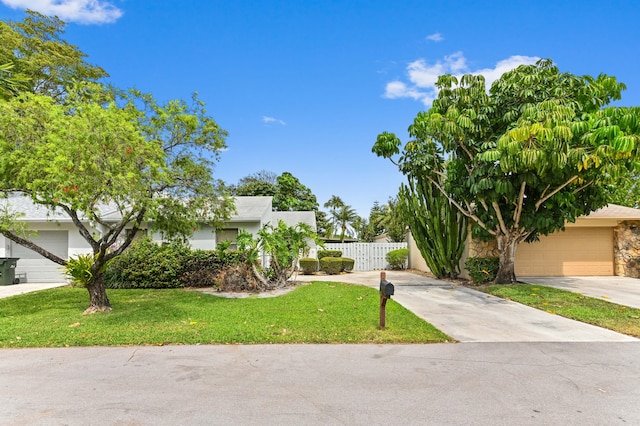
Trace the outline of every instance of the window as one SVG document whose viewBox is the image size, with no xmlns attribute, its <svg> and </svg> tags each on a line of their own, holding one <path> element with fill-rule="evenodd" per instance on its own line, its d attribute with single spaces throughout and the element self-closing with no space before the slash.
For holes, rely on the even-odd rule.
<svg viewBox="0 0 640 426">
<path fill-rule="evenodd" d="M 233 249 L 237 249 L 237 244 L 238 228 L 234 229 L 224 229 L 217 231 L 216 236 L 217 243 L 224 241 L 228 241 L 231 243 L 230 248 Z"/>
</svg>

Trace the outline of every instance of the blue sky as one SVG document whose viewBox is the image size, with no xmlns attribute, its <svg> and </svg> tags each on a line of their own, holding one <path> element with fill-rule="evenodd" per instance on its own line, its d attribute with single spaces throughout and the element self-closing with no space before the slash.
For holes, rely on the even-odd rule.
<svg viewBox="0 0 640 426">
<path fill-rule="evenodd" d="M 102 67 L 110 74 L 110 82 L 122 88 L 135 87 L 164 100 L 188 97 L 197 90 L 211 115 L 229 133 L 228 146 L 216 168 L 216 177 L 232 184 L 249 174 L 265 169 L 279 174 L 288 170 L 313 191 L 321 205 L 336 194 L 366 218 L 375 200 L 382 203 L 395 194 L 404 178 L 391 163 L 373 155 L 370 148 L 381 131 L 392 131 L 406 141 L 408 126 L 436 95 L 432 86 L 438 74 L 480 72 L 492 79 L 514 66 L 541 58 L 552 58 L 562 71 L 595 75 L 606 72 L 628 85 L 620 105 L 640 105 L 640 62 L 638 58 L 640 1 L 481 1 L 376 1 L 285 1 L 51 0 L 0 0 L 0 19 L 21 20 L 25 6 L 69 21 L 65 38 L 89 55 L 88 61 Z"/>
</svg>

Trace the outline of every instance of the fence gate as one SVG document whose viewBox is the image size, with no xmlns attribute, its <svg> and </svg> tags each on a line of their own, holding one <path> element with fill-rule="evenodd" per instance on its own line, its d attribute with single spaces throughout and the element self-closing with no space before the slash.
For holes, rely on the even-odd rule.
<svg viewBox="0 0 640 426">
<path fill-rule="evenodd" d="M 342 257 L 350 258 L 355 260 L 354 271 L 365 271 L 389 269 L 389 265 L 386 260 L 386 254 L 390 251 L 403 248 L 409 248 L 406 242 L 398 243 L 328 243 L 324 245 L 324 249 L 329 250 L 338 250 L 342 251 Z"/>
</svg>

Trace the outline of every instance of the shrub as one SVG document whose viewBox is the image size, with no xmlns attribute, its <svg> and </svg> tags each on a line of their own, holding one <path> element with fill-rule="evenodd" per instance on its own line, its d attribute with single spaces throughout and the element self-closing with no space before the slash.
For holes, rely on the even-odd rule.
<svg viewBox="0 0 640 426">
<path fill-rule="evenodd" d="M 499 266 L 499 257 L 469 257 L 465 262 L 465 267 L 467 270 L 474 283 L 484 283 L 492 281 L 495 279 Z"/>
<path fill-rule="evenodd" d="M 394 270 L 406 269 L 409 252 L 408 248 L 399 249 L 390 251 L 386 254 L 386 260 L 389 264 L 391 269 Z"/>
<path fill-rule="evenodd" d="M 191 251 L 186 245 L 178 243 L 170 243 L 158 244 L 147 238 L 135 242 L 122 254 L 111 261 L 106 269 L 105 284 L 107 288 L 174 288 L 184 286 L 180 279 L 183 274 L 185 261 Z"/>
<path fill-rule="evenodd" d="M 201 250 L 194 250 L 187 254 L 184 259 L 183 270 L 180 280 L 183 287 L 216 287 L 219 282 L 219 274 L 227 268 L 244 262 L 246 259 L 246 254 L 233 250 L 229 250 L 222 254 L 217 250 L 213 251 Z"/>
<path fill-rule="evenodd" d="M 317 259 L 313 258 L 301 258 L 299 261 L 300 268 L 303 274 L 307 275 L 311 275 L 318 271 L 319 265 L 319 263 Z"/>
<path fill-rule="evenodd" d="M 67 263 L 64 267 L 64 272 L 70 280 L 71 287 L 86 287 L 93 276 L 91 269 L 95 260 L 95 256 L 92 254 L 81 254 L 70 258 Z"/>
<path fill-rule="evenodd" d="M 339 257 L 325 257 L 319 260 L 320 268 L 323 272 L 331 275 L 335 274 L 339 274 L 342 270 L 343 260 Z"/>
<path fill-rule="evenodd" d="M 353 270 L 355 262 L 355 260 L 350 258 L 341 258 L 342 260 L 342 270 L 347 272 L 351 272 Z"/>
<path fill-rule="evenodd" d="M 342 251 L 338 250 L 318 250 L 318 254 L 317 256 L 320 260 L 326 257 L 341 257 L 342 255 Z"/>
</svg>

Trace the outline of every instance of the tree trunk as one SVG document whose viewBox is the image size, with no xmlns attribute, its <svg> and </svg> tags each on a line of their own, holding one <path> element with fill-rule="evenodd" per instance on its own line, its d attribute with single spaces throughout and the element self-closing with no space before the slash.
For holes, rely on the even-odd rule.
<svg viewBox="0 0 640 426">
<path fill-rule="evenodd" d="M 104 272 L 98 272 L 92 278 L 87 287 L 90 298 L 90 306 L 85 310 L 85 314 L 93 313 L 101 311 L 105 311 L 112 310 L 106 291 L 104 280 Z"/>
<path fill-rule="evenodd" d="M 516 282 L 515 269 L 515 259 L 517 246 L 519 242 L 518 238 L 512 235 L 501 235 L 497 237 L 499 254 L 499 268 L 494 281 L 495 284 L 508 284 Z"/>
</svg>

